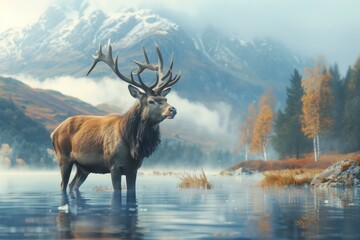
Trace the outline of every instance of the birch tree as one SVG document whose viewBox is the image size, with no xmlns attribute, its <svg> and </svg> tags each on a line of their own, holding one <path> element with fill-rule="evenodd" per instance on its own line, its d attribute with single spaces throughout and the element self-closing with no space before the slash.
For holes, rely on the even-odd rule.
<svg viewBox="0 0 360 240">
<path fill-rule="evenodd" d="M 303 103 L 302 128 L 303 134 L 312 139 L 313 139 L 313 148 L 315 161 L 319 161 L 319 139 L 320 127 L 319 104 L 319 95 L 316 90 L 309 86 L 305 88 L 305 94 L 302 99 Z"/>
<path fill-rule="evenodd" d="M 302 130 L 305 135 L 313 140 L 313 145 L 314 155 L 315 161 L 318 161 L 320 157 L 320 134 L 324 134 L 328 133 L 328 130 L 332 124 L 331 107 L 332 100 L 331 89 L 329 85 L 329 80 L 331 76 L 326 70 L 321 61 L 317 61 L 315 65 L 313 70 L 308 68 L 304 70 L 306 74 L 304 78 L 303 82 L 305 93 L 302 99 L 303 104 L 302 111 Z"/>
<path fill-rule="evenodd" d="M 243 147 L 244 147 L 245 159 L 246 162 L 248 159 L 249 150 L 249 146 L 251 145 L 253 137 L 253 131 L 254 125 L 256 118 L 257 110 L 256 112 L 256 107 L 254 103 L 250 103 L 248 107 L 248 110 L 247 115 L 244 122 L 240 127 L 240 132 L 238 150 L 239 150 Z"/>
<path fill-rule="evenodd" d="M 251 147 L 252 152 L 263 152 L 263 159 L 267 162 L 267 148 L 269 141 L 269 135 L 272 130 L 273 112 L 271 105 L 272 105 L 272 97 L 268 91 L 262 97 L 260 101 L 259 111 L 255 123 L 253 131 L 253 137 Z"/>
</svg>

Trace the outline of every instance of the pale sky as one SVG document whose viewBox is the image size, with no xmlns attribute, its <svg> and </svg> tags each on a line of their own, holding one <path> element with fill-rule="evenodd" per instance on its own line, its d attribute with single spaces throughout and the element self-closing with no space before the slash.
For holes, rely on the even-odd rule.
<svg viewBox="0 0 360 240">
<path fill-rule="evenodd" d="M 137 0 L 109 0 L 105 1 L 97 0 L 88 0 L 101 9 L 108 11 L 134 6 L 154 9 L 158 12 L 166 13 L 167 18 L 171 16 L 181 25 L 194 31 L 201 31 L 206 25 L 211 25 L 228 33 L 240 35 L 246 38 L 259 37 L 270 37 L 279 41 L 292 50 L 307 57 L 316 57 L 323 54 L 329 63 L 339 63 L 343 76 L 348 66 L 353 64 L 360 55 L 360 1 L 356 0 L 255 0 Z M 12 27 L 21 27 L 36 21 L 41 14 L 49 5 L 59 1 L 72 3 L 74 0 L 0 0 L 0 32 Z"/>
</svg>

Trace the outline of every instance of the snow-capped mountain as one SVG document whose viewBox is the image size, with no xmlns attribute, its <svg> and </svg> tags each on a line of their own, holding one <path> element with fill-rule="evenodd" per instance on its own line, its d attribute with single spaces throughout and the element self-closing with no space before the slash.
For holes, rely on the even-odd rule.
<svg viewBox="0 0 360 240">
<path fill-rule="evenodd" d="M 154 52 L 154 42 L 158 43 L 164 58 L 164 63 L 167 64 L 173 51 L 175 56 L 174 71 L 182 70 L 182 80 L 175 86 L 175 90 L 183 97 L 208 103 L 219 101 L 224 101 L 234 106 L 245 105 L 259 96 L 265 86 L 271 85 L 277 91 L 283 88 L 294 68 L 302 69 L 306 62 L 295 56 L 282 46 L 269 40 L 262 39 L 246 40 L 237 36 L 227 37 L 210 28 L 200 34 L 193 36 L 188 33 L 177 24 L 156 14 L 150 10 L 142 9 L 128 9 L 115 13 L 106 13 L 93 7 L 86 1 L 75 1 L 74 3 L 58 4 L 47 9 L 37 22 L 22 29 L 10 29 L 0 34 L 0 74 L 28 74 L 43 79 L 58 76 L 67 75 L 83 77 L 92 63 L 92 58 L 101 42 L 104 46 L 109 38 L 112 42 L 114 54 L 119 54 L 119 68 L 124 73 L 130 73 L 130 69 L 135 67 L 132 59 L 143 61 L 141 46 L 146 47 L 151 61 L 157 61 Z M 91 77 L 97 77 L 105 75 L 113 76 L 112 72 L 104 66 L 99 66 Z"/>
<path fill-rule="evenodd" d="M 253 84 L 265 85 L 274 84 L 275 87 L 279 87 L 284 83 L 283 79 L 287 80 L 289 77 L 289 72 L 292 72 L 294 68 L 301 68 L 298 70 L 302 70 L 302 66 L 307 66 L 308 62 L 294 55 L 287 49 L 278 43 L 270 39 L 260 38 L 250 40 L 237 36 L 233 36 L 227 37 L 222 35 L 215 29 L 208 27 L 202 34 L 197 36 L 193 39 L 196 47 L 206 54 L 210 58 L 214 60 L 217 65 L 233 75 L 241 77 L 244 80 Z"/>
<path fill-rule="evenodd" d="M 1 72 L 17 73 L 22 72 L 45 77 L 70 74 L 83 75 L 81 71 L 83 65 L 91 63 L 91 55 L 95 53 L 99 43 L 106 43 L 111 38 L 114 49 L 128 49 L 133 47 L 141 41 L 155 35 L 161 36 L 177 29 L 177 25 L 156 15 L 151 13 L 150 10 L 126 10 L 120 13 L 108 15 L 101 11 L 93 9 L 87 2 L 83 2 L 80 6 L 76 5 L 55 5 L 47 9 L 37 22 L 23 29 L 11 29 L 5 32 L 0 35 L 0 58 L 6 61 L 1 66 Z M 49 70 L 46 72 L 42 72 L 45 68 Z"/>
</svg>

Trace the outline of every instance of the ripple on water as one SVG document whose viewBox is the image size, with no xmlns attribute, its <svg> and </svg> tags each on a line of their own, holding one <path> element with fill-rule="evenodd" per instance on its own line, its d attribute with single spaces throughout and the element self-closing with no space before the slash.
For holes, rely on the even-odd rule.
<svg viewBox="0 0 360 240">
<path fill-rule="evenodd" d="M 65 201 L 59 190 L 59 174 L 55 172 L 28 172 L 24 173 L 3 174 L 0 189 L 0 239 L 20 239 L 39 238 L 43 239 L 70 238 L 105 238 L 148 239 L 171 238 L 175 239 L 198 238 L 296 238 L 313 237 L 324 238 L 338 236 L 351 238 L 360 234 L 357 224 L 360 219 L 360 191 L 356 189 L 330 190 L 316 190 L 309 188 L 264 189 L 256 186 L 261 176 L 226 177 L 208 176 L 209 180 L 215 185 L 213 190 L 181 190 L 177 188 L 178 180 L 177 176 L 156 176 L 142 175 L 138 177 L 137 201 L 127 202 L 125 191 L 122 197 L 116 196 L 106 187 L 111 186 L 109 175 L 91 175 L 82 187 L 81 192 L 68 194 L 66 199 L 68 206 L 67 210 L 59 209 Z M 104 186 L 103 191 L 95 191 L 95 186 Z"/>
</svg>

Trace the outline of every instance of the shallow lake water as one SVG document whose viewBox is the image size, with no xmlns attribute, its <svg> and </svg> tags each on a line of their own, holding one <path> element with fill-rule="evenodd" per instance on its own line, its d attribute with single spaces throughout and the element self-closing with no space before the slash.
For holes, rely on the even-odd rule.
<svg viewBox="0 0 360 240">
<path fill-rule="evenodd" d="M 142 175 L 138 176 L 136 202 L 126 202 L 126 190 L 120 198 L 111 191 L 110 175 L 90 175 L 78 193 L 69 193 L 67 197 L 68 205 L 62 206 L 64 199 L 59 190 L 60 176 L 58 172 L 8 172 L 0 171 L 0 239 L 265 239 L 360 239 L 360 189 L 329 189 L 315 190 L 309 187 L 294 188 L 266 189 L 257 186 L 262 175 L 244 176 L 231 176 L 227 177 L 208 174 L 208 178 L 215 187 L 211 190 L 183 190 L 176 188 L 180 180 L 175 176 L 164 176 Z"/>
</svg>

